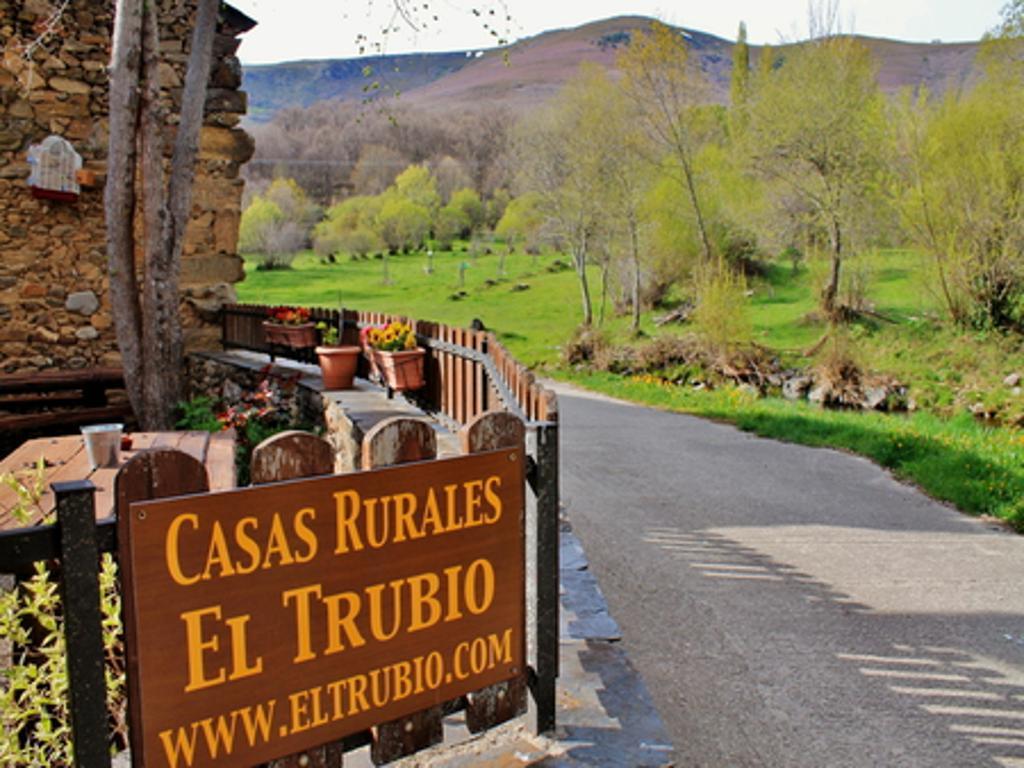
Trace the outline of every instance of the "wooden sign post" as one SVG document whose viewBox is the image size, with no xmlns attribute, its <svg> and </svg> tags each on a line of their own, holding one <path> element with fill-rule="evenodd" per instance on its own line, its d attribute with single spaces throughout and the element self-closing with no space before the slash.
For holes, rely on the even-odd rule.
<svg viewBox="0 0 1024 768">
<path fill-rule="evenodd" d="M 250 765 L 320 745 L 506 680 L 520 679 L 524 671 L 524 462 L 521 448 L 350 474 L 278 483 L 236 491 L 133 504 L 119 538 L 122 562 L 129 562 L 127 643 L 133 694 L 132 751 L 136 765 L 177 767 Z"/>
</svg>

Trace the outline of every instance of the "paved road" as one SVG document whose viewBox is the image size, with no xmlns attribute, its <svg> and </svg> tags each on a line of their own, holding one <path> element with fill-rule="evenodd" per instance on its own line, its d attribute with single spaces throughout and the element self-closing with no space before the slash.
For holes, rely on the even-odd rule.
<svg viewBox="0 0 1024 768">
<path fill-rule="evenodd" d="M 968 518 L 899 483 L 867 461 L 832 451 L 804 448 L 756 438 L 724 425 L 562 392 L 563 494 L 570 518 L 624 634 L 624 647 L 646 682 L 676 746 L 678 766 L 866 766 L 1024 766 L 1024 539 Z"/>
</svg>

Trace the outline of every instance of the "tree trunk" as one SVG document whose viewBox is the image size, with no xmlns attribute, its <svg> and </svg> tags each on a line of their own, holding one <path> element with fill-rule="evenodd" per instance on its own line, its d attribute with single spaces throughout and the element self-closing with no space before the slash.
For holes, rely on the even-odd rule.
<svg viewBox="0 0 1024 768">
<path fill-rule="evenodd" d="M 587 238 L 587 234 L 584 234 L 580 242 L 575 245 L 573 257 L 580 285 L 583 316 L 583 325 L 588 326 L 592 325 L 593 319 L 592 306 L 586 270 Z"/>
<path fill-rule="evenodd" d="M 830 272 L 828 281 L 822 293 L 822 309 L 833 323 L 838 319 L 837 299 L 839 286 L 842 257 L 842 238 L 841 227 L 838 221 L 833 220 L 833 236 Z"/>
<path fill-rule="evenodd" d="M 196 160 L 220 0 L 199 0 L 194 27 L 169 181 L 165 181 L 163 133 L 165 122 L 159 99 L 159 20 L 155 5 L 136 0 L 120 0 L 117 10 L 110 83 L 110 136 L 106 198 L 111 301 L 130 401 L 143 429 L 166 429 L 174 425 L 174 409 L 182 394 L 183 345 L 180 317 L 179 274 L 184 235 L 189 219 Z M 136 242 L 137 179 L 141 179 L 143 252 L 141 294 L 135 266 Z"/>
<path fill-rule="evenodd" d="M 692 170 L 689 159 L 681 157 L 687 189 L 696 219 L 704 253 L 705 263 L 710 264 L 713 259 L 713 254 L 705 223 L 701 206 L 697 192 Z"/>
<path fill-rule="evenodd" d="M 108 262 L 112 314 L 123 366 L 129 400 L 135 413 L 140 416 L 144 412 L 142 393 L 142 367 L 141 312 L 135 266 L 134 247 L 136 137 L 139 120 L 139 100 L 138 85 L 141 61 L 143 0 L 119 0 L 114 34 L 109 93 L 109 131 L 108 172 L 104 195 L 106 219 Z"/>
<path fill-rule="evenodd" d="M 638 333 L 640 326 L 640 290 L 641 284 L 640 271 L 639 248 L 637 232 L 637 225 L 635 221 L 630 221 L 630 234 L 633 269 L 632 301 L 633 305 L 632 310 L 632 329 L 634 333 Z"/>
</svg>

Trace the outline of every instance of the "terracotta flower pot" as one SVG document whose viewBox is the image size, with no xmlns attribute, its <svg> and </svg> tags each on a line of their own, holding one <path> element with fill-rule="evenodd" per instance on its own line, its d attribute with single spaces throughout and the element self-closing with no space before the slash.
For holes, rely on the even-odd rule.
<svg viewBox="0 0 1024 768">
<path fill-rule="evenodd" d="M 373 358 L 377 368 L 386 386 L 395 391 L 406 391 L 418 389 L 424 386 L 424 363 L 425 351 L 422 347 L 411 350 L 389 351 L 373 350 Z"/>
<path fill-rule="evenodd" d="M 323 382 L 325 390 L 347 389 L 352 388 L 361 349 L 357 346 L 317 346 L 316 351 L 321 369 Z"/>
<path fill-rule="evenodd" d="M 311 322 L 291 325 L 264 321 L 262 325 L 267 343 L 299 349 L 309 348 L 316 345 L 317 339 L 315 324 Z"/>
</svg>

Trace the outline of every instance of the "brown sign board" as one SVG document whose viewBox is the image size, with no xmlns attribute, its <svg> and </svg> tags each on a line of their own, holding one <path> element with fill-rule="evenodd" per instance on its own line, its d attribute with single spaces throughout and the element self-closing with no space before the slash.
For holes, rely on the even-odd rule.
<svg viewBox="0 0 1024 768">
<path fill-rule="evenodd" d="M 521 450 L 504 450 L 444 460 L 135 504 L 120 525 L 121 560 L 126 581 L 132 746 L 135 765 L 177 767 L 251 765 L 323 744 L 522 674 L 524 667 L 524 467 Z"/>
</svg>

